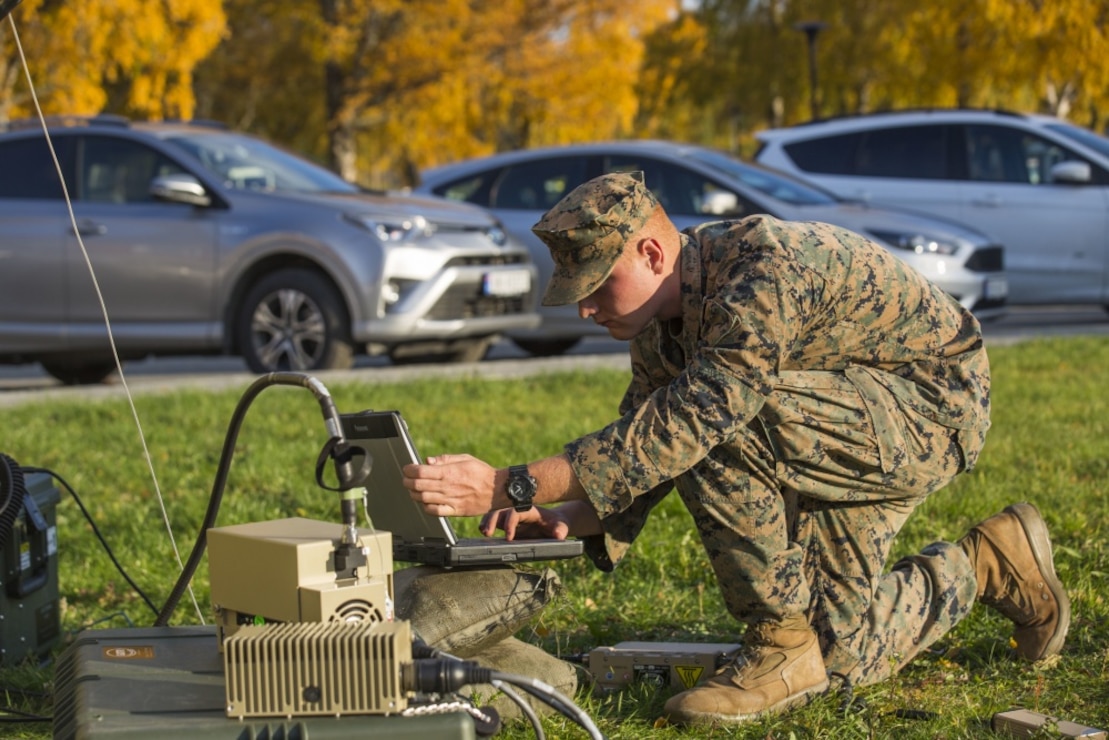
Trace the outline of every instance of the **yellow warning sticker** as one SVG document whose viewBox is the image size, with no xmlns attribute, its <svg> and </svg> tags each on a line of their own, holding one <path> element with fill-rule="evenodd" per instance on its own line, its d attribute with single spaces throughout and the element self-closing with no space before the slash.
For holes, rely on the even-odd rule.
<svg viewBox="0 0 1109 740">
<path fill-rule="evenodd" d="M 702 666 L 692 665 L 694 666 L 673 666 L 683 685 L 687 689 L 692 688 L 698 681 L 702 674 L 704 669 Z"/>
</svg>

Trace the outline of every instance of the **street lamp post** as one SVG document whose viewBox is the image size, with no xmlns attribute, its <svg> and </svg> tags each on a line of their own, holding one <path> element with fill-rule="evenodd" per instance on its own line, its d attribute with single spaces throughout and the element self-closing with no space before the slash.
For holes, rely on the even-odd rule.
<svg viewBox="0 0 1109 740">
<path fill-rule="evenodd" d="M 794 24 L 794 28 L 805 33 L 807 40 L 809 62 L 811 118 L 815 121 L 818 117 L 818 83 L 816 49 L 816 40 L 819 33 L 827 27 L 826 23 L 819 21 L 805 21 Z"/>
</svg>

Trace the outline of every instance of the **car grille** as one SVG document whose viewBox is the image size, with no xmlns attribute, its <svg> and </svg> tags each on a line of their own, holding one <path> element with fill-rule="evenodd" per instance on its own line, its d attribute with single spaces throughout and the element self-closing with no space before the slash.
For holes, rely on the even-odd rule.
<svg viewBox="0 0 1109 740">
<path fill-rule="evenodd" d="M 976 272 L 993 272 L 1003 270 L 1003 248 L 1000 246 L 992 246 L 976 250 L 970 257 L 965 264 L 965 269 Z"/>
<path fill-rule="evenodd" d="M 971 309 L 972 312 L 979 312 L 987 309 L 1002 308 L 1007 305 L 1007 299 L 1003 298 L 983 298 L 975 302 Z"/>
<path fill-rule="evenodd" d="M 524 313 L 532 302 L 531 293 L 507 298 L 481 295 L 480 285 L 470 284 L 455 284 L 446 291 L 427 314 L 427 318 L 434 320 L 446 320 L 467 319 Z"/>
</svg>

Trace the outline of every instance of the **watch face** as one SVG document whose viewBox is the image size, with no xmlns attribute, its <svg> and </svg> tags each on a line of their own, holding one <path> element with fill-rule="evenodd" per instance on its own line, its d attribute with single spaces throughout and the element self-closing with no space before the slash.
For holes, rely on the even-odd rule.
<svg viewBox="0 0 1109 740">
<path fill-rule="evenodd" d="M 533 488 L 527 478 L 515 477 L 509 480 L 507 494 L 514 500 L 530 499 L 534 494 Z"/>
</svg>

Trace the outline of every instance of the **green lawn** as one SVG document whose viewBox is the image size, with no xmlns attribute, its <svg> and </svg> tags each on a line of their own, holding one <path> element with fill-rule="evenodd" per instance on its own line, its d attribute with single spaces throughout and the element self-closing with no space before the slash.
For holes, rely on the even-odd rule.
<svg viewBox="0 0 1109 740">
<path fill-rule="evenodd" d="M 841 697 L 827 696 L 802 709 L 736 731 L 690 731 L 655 725 L 666 695 L 640 686 L 598 700 L 581 691 L 576 699 L 609 738 L 729 737 L 750 738 L 975 738 L 983 736 L 993 713 L 1018 706 L 1109 730 L 1109 556 L 1106 481 L 1109 477 L 1109 340 L 1085 338 L 1041 341 L 992 349 L 994 424 L 978 468 L 932 498 L 911 518 L 898 542 L 895 557 L 915 551 L 934 539 L 956 539 L 977 521 L 1020 499 L 1034 502 L 1046 516 L 1056 545 L 1056 564 L 1073 602 L 1074 618 L 1062 658 L 1032 667 L 1009 656 L 1008 624 L 987 609 L 977 609 L 957 629 L 893 680 L 858 692 L 854 711 L 842 712 Z M 610 420 L 627 378 L 616 370 L 545 375 L 513 380 L 441 379 L 392 384 L 352 383 L 328 386 L 340 411 L 402 409 L 423 454 L 466 451 L 500 465 L 552 455 L 568 440 Z M 613 574 L 596 573 L 584 559 L 555 564 L 567 593 L 519 636 L 564 655 L 625 640 L 735 642 L 737 634 L 721 603 L 689 519 L 674 496 L 660 507 L 625 562 Z M 132 579 L 160 607 L 176 578 L 178 567 L 134 420 L 125 400 L 46 402 L 7 408 L 0 450 L 24 465 L 51 469 L 71 483 Z M 235 449 L 218 523 L 229 524 L 296 516 L 338 521 L 337 496 L 315 485 L 315 461 L 327 436 L 318 404 L 306 389 L 283 386 L 261 392 L 247 412 Z M 187 558 L 206 507 L 226 430 L 243 390 L 139 395 L 134 399 L 181 559 Z M 83 629 L 150 625 L 155 615 L 113 567 L 72 497 L 65 493 L 57 509 L 63 625 L 69 635 Z M 1 704 L 18 710 L 50 715 L 50 666 L 0 669 Z M 48 738 L 49 724 L 20 723 L 0 725 L 2 737 Z M 209 621 L 206 563 L 192 582 L 205 621 Z M 548 719 L 547 737 L 585 737 L 584 732 L 558 719 Z M 175 624 L 199 623 L 188 596 L 175 611 Z M 523 722 L 503 736 L 533 737 Z M 906 710 L 928 710 L 915 719 Z"/>
</svg>

